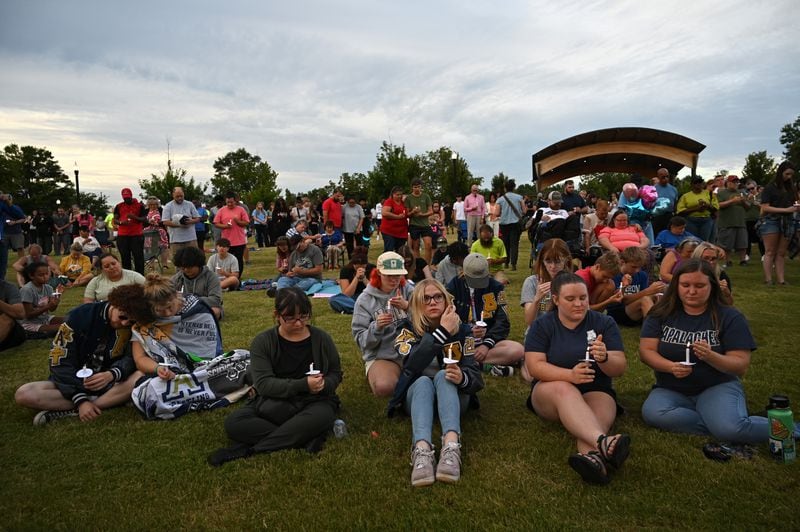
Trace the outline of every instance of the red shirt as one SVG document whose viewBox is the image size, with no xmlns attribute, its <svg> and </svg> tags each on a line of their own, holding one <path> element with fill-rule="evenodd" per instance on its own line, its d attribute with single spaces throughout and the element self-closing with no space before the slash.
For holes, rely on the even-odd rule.
<svg viewBox="0 0 800 532">
<path fill-rule="evenodd" d="M 327 218 L 325 219 L 332 221 L 336 229 L 341 229 L 342 223 L 342 206 L 333 196 L 324 201 L 322 205 L 323 213 L 327 213 Z"/>
<path fill-rule="evenodd" d="M 596 283 L 591 274 L 590 269 L 591 271 L 591 266 L 584 268 L 576 271 L 575 274 L 582 278 L 586 283 L 588 288 L 588 292 L 591 296 L 591 294 L 595 287 Z"/>
<path fill-rule="evenodd" d="M 114 217 L 118 222 L 118 236 L 139 236 L 143 235 L 143 223 L 136 220 L 129 220 L 127 215 L 131 214 L 138 217 L 146 216 L 146 209 L 135 197 L 130 205 L 123 202 L 117 204 L 114 210 Z"/>
<path fill-rule="evenodd" d="M 397 203 L 391 198 L 384 201 L 383 206 L 388 206 L 393 214 L 403 215 L 403 219 L 391 219 L 386 217 L 382 217 L 381 226 L 380 228 L 381 232 L 393 237 L 405 239 L 408 235 L 408 221 L 406 217 L 406 208 L 403 202 Z"/>
</svg>

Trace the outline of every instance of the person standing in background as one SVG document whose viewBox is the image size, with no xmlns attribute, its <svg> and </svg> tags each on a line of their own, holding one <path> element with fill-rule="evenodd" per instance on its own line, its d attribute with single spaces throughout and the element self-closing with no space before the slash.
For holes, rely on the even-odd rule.
<svg viewBox="0 0 800 532">
<path fill-rule="evenodd" d="M 498 208 L 500 209 L 499 222 L 499 226 L 501 238 L 505 246 L 508 257 L 506 262 L 510 267 L 511 271 L 516 271 L 516 266 L 518 257 L 520 234 L 520 221 L 526 209 L 525 205 L 521 196 L 514 192 L 516 185 L 514 179 L 507 181 L 505 185 L 505 193 L 501 195 L 497 202 Z"/>
<path fill-rule="evenodd" d="M 199 220 L 195 225 L 195 231 L 197 246 L 204 252 L 204 244 L 206 240 L 209 216 L 209 212 L 201 203 L 199 199 L 194 199 L 192 203 L 193 203 L 198 214 Z"/>
<path fill-rule="evenodd" d="M 144 274 L 144 256 L 143 252 L 144 240 L 143 231 L 144 225 L 147 221 L 147 212 L 145 206 L 133 197 L 131 189 L 123 187 L 121 194 L 123 201 L 117 204 L 114 209 L 113 224 L 118 233 L 117 244 L 122 263 L 124 269 L 133 269 L 140 274 Z"/>
<path fill-rule="evenodd" d="M 484 219 L 486 214 L 486 207 L 484 197 L 480 194 L 478 185 L 471 185 L 471 192 L 464 201 L 464 208 L 467 224 L 467 234 L 466 238 L 468 247 L 471 247 L 480 226 L 484 223 Z"/>
<path fill-rule="evenodd" d="M 230 253 L 236 257 L 239 267 L 240 277 L 243 272 L 244 262 L 244 251 L 247 242 L 246 231 L 250 221 L 247 211 L 242 207 L 237 204 L 236 193 L 229 190 L 225 195 L 225 206 L 218 211 L 214 219 L 214 225 L 221 230 L 222 238 L 227 239 L 230 243 Z"/>
</svg>

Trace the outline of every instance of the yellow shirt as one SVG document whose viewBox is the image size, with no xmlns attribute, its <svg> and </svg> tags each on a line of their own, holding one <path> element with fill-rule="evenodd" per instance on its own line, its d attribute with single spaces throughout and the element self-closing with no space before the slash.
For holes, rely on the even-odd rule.
<svg viewBox="0 0 800 532">
<path fill-rule="evenodd" d="M 70 281 L 74 281 L 83 274 L 91 272 L 91 263 L 88 257 L 82 254 L 79 259 L 73 259 L 71 255 L 67 255 L 62 258 L 59 267 L 62 274 L 67 276 Z"/>
<path fill-rule="evenodd" d="M 682 195 L 677 202 L 676 213 L 680 215 L 681 211 L 699 206 L 700 200 L 703 200 L 706 204 L 710 204 L 714 210 L 719 210 L 719 203 L 717 197 L 712 193 L 704 189 L 699 193 L 695 193 L 690 191 Z M 707 218 L 711 216 L 711 209 L 703 209 L 698 211 L 690 212 L 687 216 L 702 218 Z"/>
</svg>

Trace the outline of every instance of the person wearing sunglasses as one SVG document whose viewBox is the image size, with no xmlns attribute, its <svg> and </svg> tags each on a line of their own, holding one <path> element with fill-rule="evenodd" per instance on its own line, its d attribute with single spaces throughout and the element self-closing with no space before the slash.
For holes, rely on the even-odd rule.
<svg viewBox="0 0 800 532">
<path fill-rule="evenodd" d="M 276 292 L 274 316 L 277 325 L 255 336 L 250 348 L 251 360 L 250 373 L 253 381 L 254 395 L 245 405 L 229 415 L 225 421 L 225 432 L 235 445 L 215 451 L 207 458 L 211 466 L 219 466 L 227 462 L 256 454 L 294 448 L 304 448 L 311 453 L 319 453 L 336 418 L 340 403 L 336 390 L 342 379 L 340 359 L 336 346 L 328 333 L 311 325 L 312 309 L 311 301 L 302 290 L 296 287 L 288 287 Z"/>
<path fill-rule="evenodd" d="M 111 291 L 106 302 L 85 303 L 70 312 L 53 340 L 49 356 L 50 366 L 50 378 L 46 381 L 31 382 L 21 386 L 15 393 L 15 400 L 18 405 L 39 410 L 33 420 L 33 425 L 40 426 L 62 418 L 76 416 L 82 421 L 90 421 L 101 415 L 106 409 L 124 404 L 129 401 L 135 383 L 142 375 L 135 367 L 131 354 L 131 323 L 121 307 L 125 297 L 120 291 L 124 286 Z"/>
</svg>

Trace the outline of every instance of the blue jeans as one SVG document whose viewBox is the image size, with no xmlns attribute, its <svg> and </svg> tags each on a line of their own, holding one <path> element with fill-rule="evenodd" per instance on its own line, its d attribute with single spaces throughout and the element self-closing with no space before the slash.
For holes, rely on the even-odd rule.
<svg viewBox="0 0 800 532">
<path fill-rule="evenodd" d="M 306 291 L 319 281 L 316 277 L 293 277 L 283 276 L 278 279 L 276 289 L 277 290 L 284 288 L 296 286 L 304 292 Z"/>
<path fill-rule="evenodd" d="M 468 407 L 469 399 L 467 395 L 459 395 L 457 386 L 445 379 L 445 370 L 439 370 L 433 379 L 425 376 L 419 377 L 410 387 L 407 393 L 405 405 L 406 411 L 411 416 L 413 437 L 412 445 L 421 440 L 432 444 L 432 433 L 434 410 L 435 404 L 438 411 L 442 435 L 451 431 L 456 432 L 460 437 L 460 416 Z"/>
<path fill-rule="evenodd" d="M 653 388 L 642 407 L 642 417 L 646 424 L 668 431 L 704 435 L 710 435 L 721 441 L 741 443 L 767 443 L 769 436 L 769 426 L 767 418 L 756 416 L 748 416 L 744 392 L 741 382 L 737 380 L 710 387 L 697 395 L 691 396 L 663 388 Z M 795 425 L 795 437 L 800 433 L 800 425 Z"/>
<path fill-rule="evenodd" d="M 686 230 L 704 241 L 710 241 L 714 220 L 709 217 L 704 218 L 702 217 L 695 217 L 689 216 L 685 218 L 687 222 L 686 226 Z"/>
<path fill-rule="evenodd" d="M 330 306 L 334 311 L 338 313 L 353 314 L 354 309 L 355 301 L 352 297 L 342 294 L 337 294 L 328 299 Z"/>
</svg>

